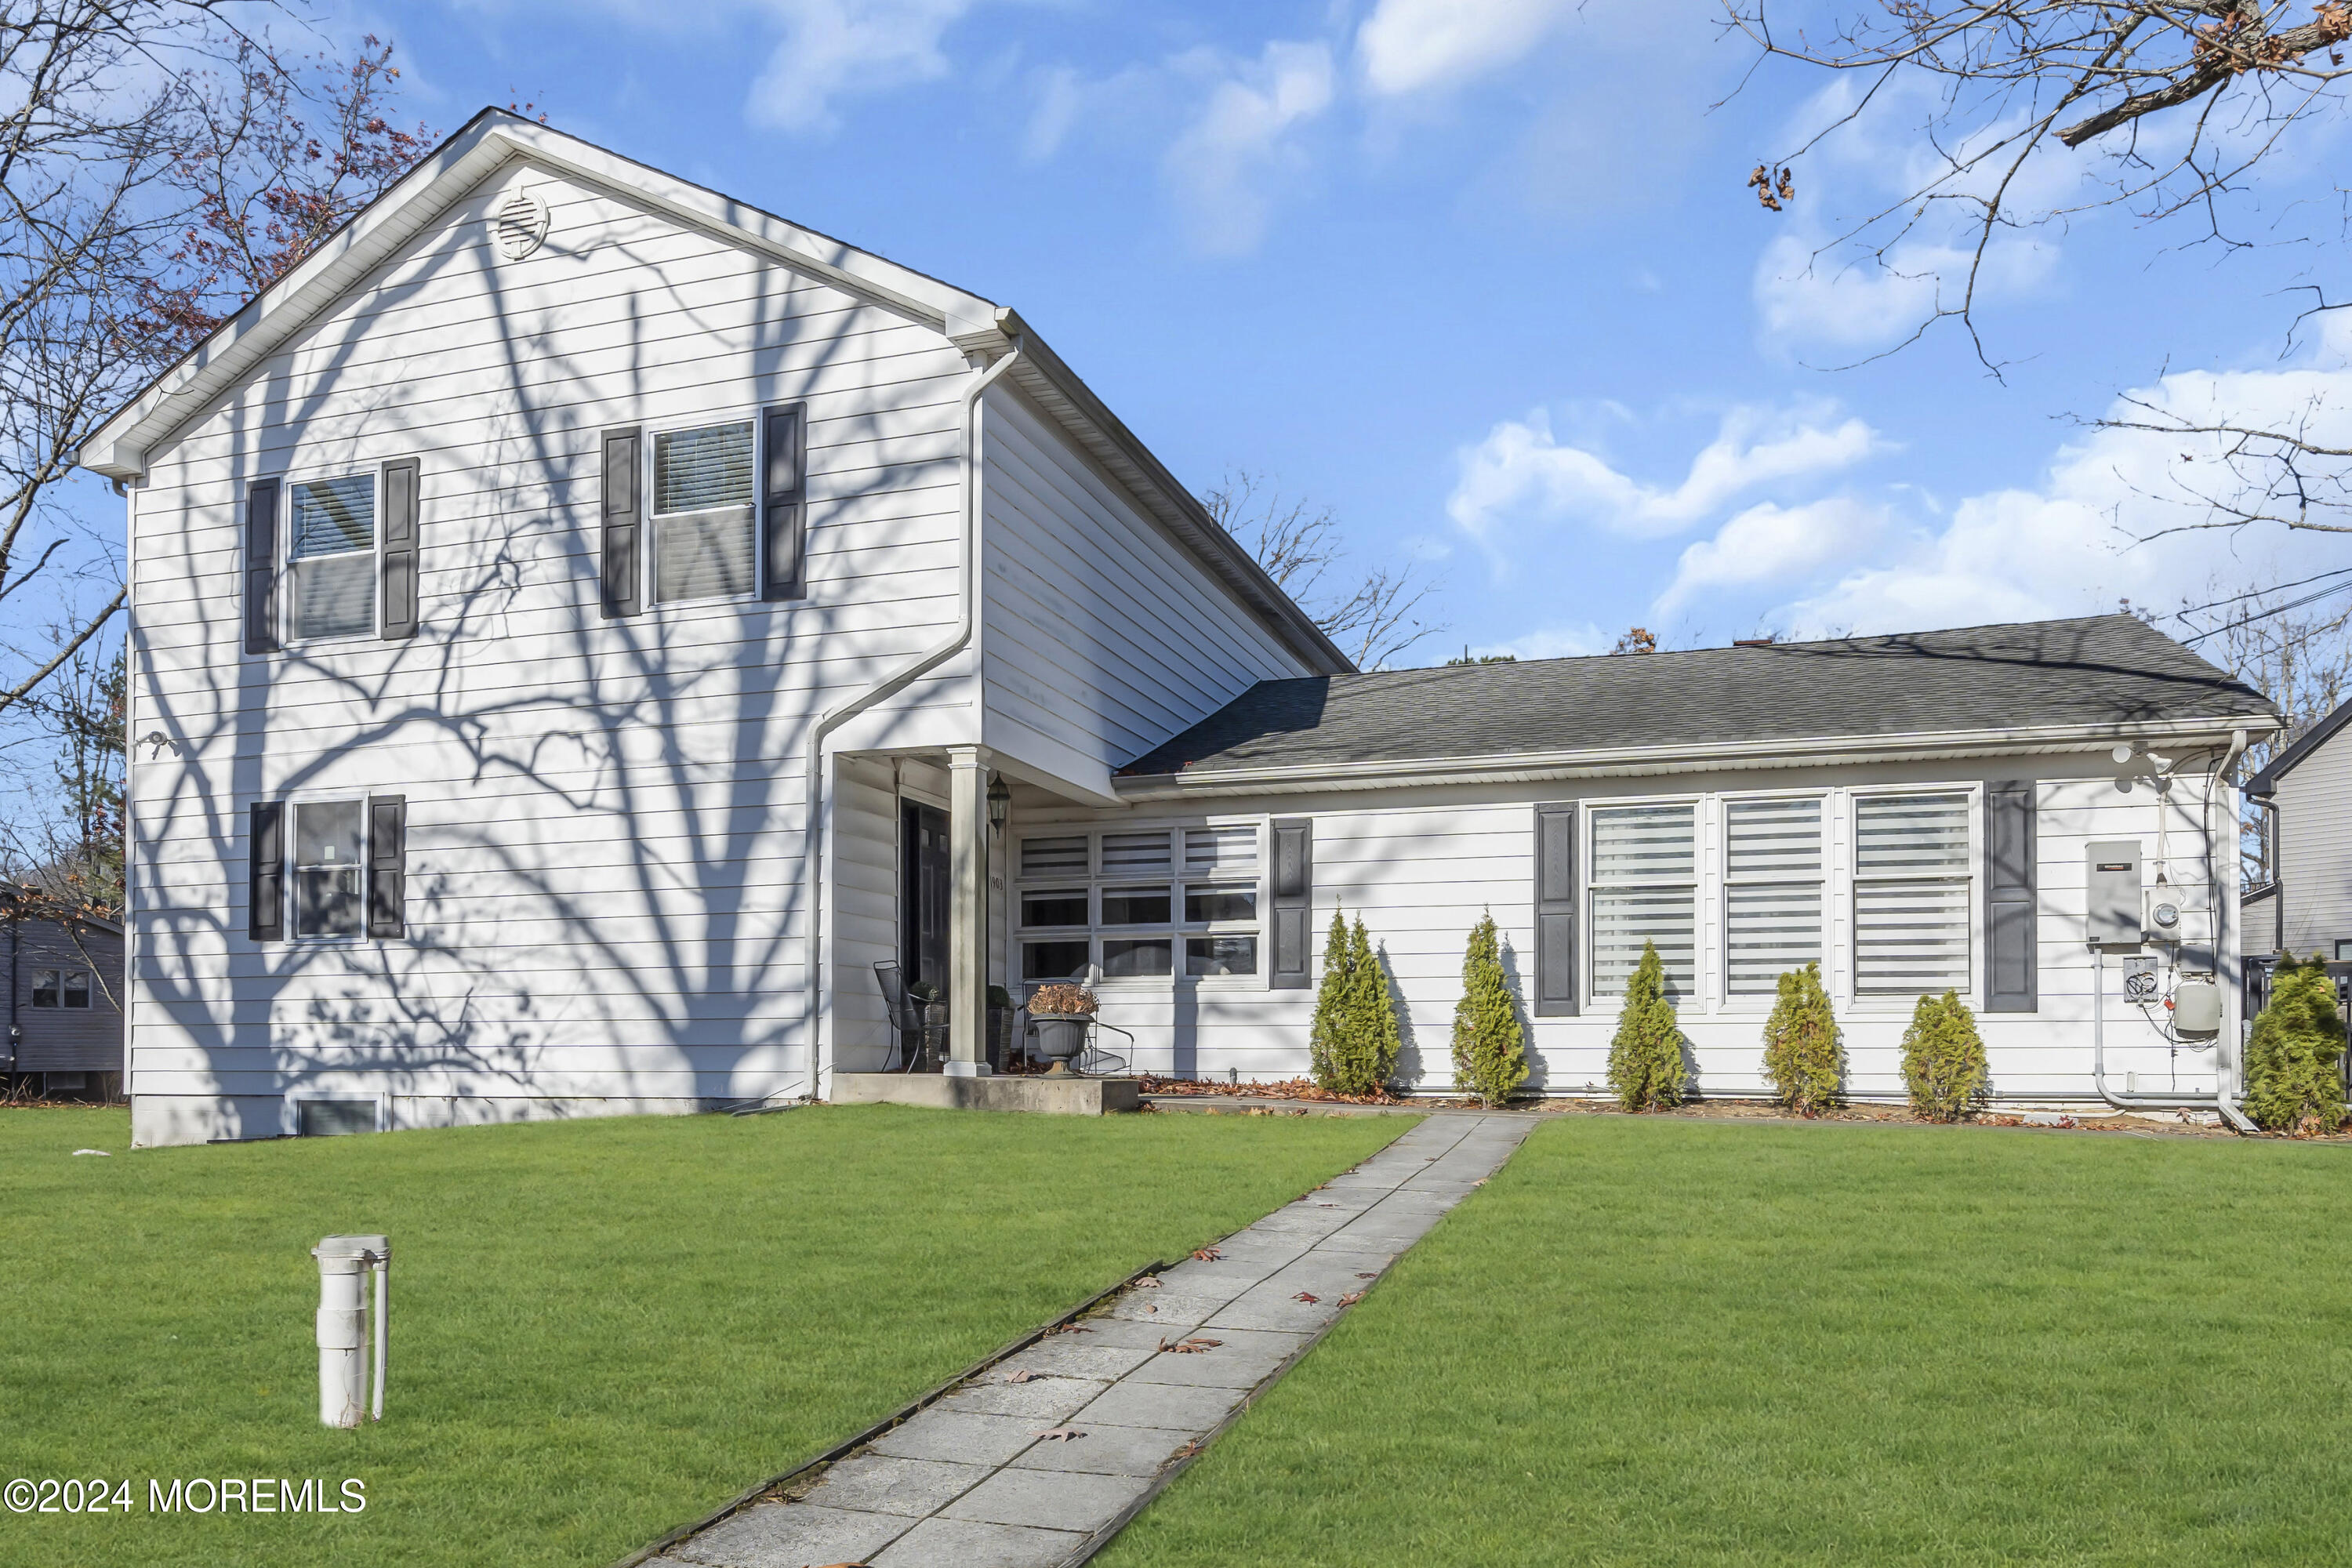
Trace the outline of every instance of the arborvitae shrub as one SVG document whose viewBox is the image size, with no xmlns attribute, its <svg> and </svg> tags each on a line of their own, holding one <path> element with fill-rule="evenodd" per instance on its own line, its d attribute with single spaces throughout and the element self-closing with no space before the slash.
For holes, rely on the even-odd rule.
<svg viewBox="0 0 2352 1568">
<path fill-rule="evenodd" d="M 1835 1105 L 1841 1093 L 1844 1064 L 1840 1034 L 1830 1000 L 1822 984 L 1818 963 L 1809 963 L 1804 968 L 1784 973 L 1779 977 L 1777 1001 L 1763 1031 L 1764 1068 L 1784 1107 L 1811 1117 Z"/>
<path fill-rule="evenodd" d="M 1625 1110 L 1637 1110 L 1669 1108 L 1681 1102 L 1685 1079 L 1681 1034 L 1673 1004 L 1665 997 L 1663 963 L 1653 944 L 1645 940 L 1643 953 L 1627 986 L 1617 1032 L 1612 1039 L 1608 1068 L 1609 1083 Z"/>
<path fill-rule="evenodd" d="M 1349 940 L 1349 993 L 1347 1007 L 1348 1026 L 1342 1037 L 1347 1042 L 1332 1087 L 1348 1094 L 1370 1095 L 1383 1092 L 1393 1076 L 1401 1048 L 1401 1033 L 1393 1005 L 1387 970 L 1370 942 L 1360 915 L 1355 921 Z"/>
<path fill-rule="evenodd" d="M 1904 1071 L 1914 1113 L 1929 1121 L 1956 1121 L 1977 1107 L 1985 1096 L 1989 1077 L 1984 1049 L 1971 1012 L 1951 990 L 1939 996 L 1922 994 L 1916 1005 L 1913 1020 L 1904 1037 Z"/>
<path fill-rule="evenodd" d="M 2346 1117 L 2339 1061 L 2347 1044 L 2346 1027 L 2337 1015 L 2334 984 L 2318 952 L 2303 963 L 2284 955 L 2274 973 L 2269 1001 L 2254 1022 L 2246 1057 L 2245 1111 L 2259 1125 L 2273 1131 L 2334 1132 Z"/>
<path fill-rule="evenodd" d="M 1489 910 L 1469 934 L 1463 973 L 1463 994 L 1454 1016 L 1452 1047 L 1455 1085 L 1473 1093 L 1486 1106 L 1501 1106 L 1528 1079 L 1524 1033 L 1501 961 L 1497 929 Z"/>
<path fill-rule="evenodd" d="M 1348 935 L 1342 911 L 1336 910 L 1327 940 L 1310 1034 L 1310 1065 L 1315 1081 L 1322 1088 L 1334 1089 L 1338 1043 L 1342 1031 L 1351 977 Z"/>
</svg>

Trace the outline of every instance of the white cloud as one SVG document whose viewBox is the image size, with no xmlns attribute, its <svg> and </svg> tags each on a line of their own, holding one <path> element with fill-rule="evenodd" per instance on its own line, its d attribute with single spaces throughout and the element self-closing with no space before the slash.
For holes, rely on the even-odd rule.
<svg viewBox="0 0 2352 1568">
<path fill-rule="evenodd" d="M 1472 646 L 1471 651 L 1477 655 L 1507 654 L 1522 660 L 1584 657 L 1605 652 L 1613 645 L 1614 637 L 1589 621 L 1581 626 L 1559 626 L 1544 627 L 1507 641 Z"/>
<path fill-rule="evenodd" d="M 1655 614 L 1669 615 L 1706 589 L 1745 587 L 1801 578 L 1837 560 L 1850 558 L 1880 532 L 1885 522 L 1885 509 L 1843 495 L 1788 508 L 1768 501 L 1747 509 L 1727 521 L 1713 538 L 1694 542 L 1682 552 L 1674 580 L 1653 605 Z"/>
<path fill-rule="evenodd" d="M 1885 448 L 1880 436 L 1858 417 L 1837 420 L 1833 406 L 1815 405 L 1778 411 L 1743 405 L 1724 415 L 1717 437 L 1695 458 L 1681 482 L 1670 488 L 1634 479 L 1591 450 L 1557 441 L 1545 411 L 1496 425 L 1478 445 L 1458 453 L 1459 475 L 1447 509 L 1454 522 L 1476 536 L 1489 539 L 1497 524 L 1514 521 L 1590 521 L 1625 534 L 1654 536 L 1677 531 L 1705 519 L 1744 492 L 1778 481 L 1819 475 L 1847 468 Z"/>
<path fill-rule="evenodd" d="M 1886 556 L 1852 570 L 1833 584 L 1778 612 L 1799 635 L 1897 630 L 2103 612 L 2123 598 L 2162 608 L 2296 576 L 2352 562 L 2352 547 L 2341 540 L 2303 534 L 2289 547 L 2280 531 L 2184 531 L 2149 538 L 2209 515 L 2183 489 L 2227 478 L 2213 439 L 2099 429 L 2061 449 L 2041 486 L 1987 492 L 1963 500 L 1942 525 L 1915 532 Z M 2126 395 L 2189 418 L 2294 424 L 2306 419 L 2314 440 L 2352 442 L 2352 370 L 2315 366 L 2282 371 L 2179 374 Z"/>
<path fill-rule="evenodd" d="M 945 30 L 969 10 L 973 0 L 768 0 L 767 7 L 783 26 L 783 36 L 751 89 L 746 111 L 753 123 L 794 132 L 826 132 L 837 128 L 836 100 L 947 78 L 952 68 L 940 45 Z"/>
<path fill-rule="evenodd" d="M 1815 257 L 1816 238 L 1783 234 L 1768 244 L 1758 262 L 1753 292 L 1768 337 L 1785 343 L 1822 345 L 1843 351 L 1868 351 L 1899 342 L 1943 310 L 1957 310 L 1966 295 L 1970 253 L 1949 244 L 1896 244 L 1882 258 Z M 2023 294 L 2051 277 L 2060 258 L 2057 247 L 2035 239 L 2001 239 L 1988 247 L 1975 282 L 1979 303 Z"/>
<path fill-rule="evenodd" d="M 1193 246 L 1209 255 L 1239 255 L 1253 250 L 1265 236 L 1278 187 L 1303 175 L 1308 160 L 1291 138 L 1331 106 L 1334 89 L 1333 57 L 1326 43 L 1270 41 L 1256 60 L 1218 64 L 1200 111 L 1167 151 L 1162 167 Z"/>
<path fill-rule="evenodd" d="M 1484 72 L 1515 62 L 1534 47 L 1554 26 L 1579 8 L 1574 0 L 1381 0 L 1357 35 L 1357 50 L 1365 83 L 1375 94 L 1398 95 L 1456 87 Z"/>
</svg>

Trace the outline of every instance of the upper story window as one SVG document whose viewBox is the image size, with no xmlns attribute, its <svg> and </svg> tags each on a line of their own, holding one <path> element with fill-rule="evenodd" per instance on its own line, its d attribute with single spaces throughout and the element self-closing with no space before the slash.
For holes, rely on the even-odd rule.
<svg viewBox="0 0 2352 1568">
<path fill-rule="evenodd" d="M 1689 997 L 1696 989 L 1696 804 L 1681 803 L 1594 807 L 1591 811 L 1591 910 L 1592 990 L 1596 996 L 1622 996 L 1647 942 L 1654 944 L 1664 963 L 1667 994 Z"/>
<path fill-rule="evenodd" d="M 1254 825 L 1028 837 L 1020 844 L 1018 912 L 1022 979 L 1033 984 L 1073 975 L 1096 963 L 1106 979 L 1253 976 L 1260 972 L 1259 829 Z"/>
<path fill-rule="evenodd" d="M 1726 803 L 1725 990 L 1729 995 L 1774 995 L 1780 973 L 1822 960 L 1822 801 L 1813 798 L 1734 799 Z"/>
<path fill-rule="evenodd" d="M 1927 794 L 1860 795 L 1854 801 L 1854 983 L 1857 993 L 1913 994 L 1969 989 L 1971 884 L 1969 795 L 1959 791 Z"/>
<path fill-rule="evenodd" d="M 746 421 L 656 434 L 653 480 L 653 548 L 655 598 L 659 602 L 743 596 L 753 593 L 756 579 L 755 472 L 753 424 Z"/>
<path fill-rule="evenodd" d="M 376 477 L 372 473 L 292 483 L 288 553 L 291 571 L 291 636 L 297 640 L 373 635 L 376 630 Z"/>
<path fill-rule="evenodd" d="M 87 969 L 40 969 L 34 972 L 31 996 L 32 1007 L 43 1009 L 89 1009 L 91 1005 L 91 974 Z"/>
</svg>

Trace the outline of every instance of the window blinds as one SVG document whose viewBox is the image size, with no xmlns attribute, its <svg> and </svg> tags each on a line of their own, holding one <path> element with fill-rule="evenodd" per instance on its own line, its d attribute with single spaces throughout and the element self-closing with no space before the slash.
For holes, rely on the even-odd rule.
<svg viewBox="0 0 2352 1568">
<path fill-rule="evenodd" d="M 1593 991 L 1599 995 L 1622 995 L 1647 942 L 1654 945 L 1664 964 L 1669 994 L 1688 995 L 1696 990 L 1696 811 L 1691 804 L 1593 808 L 1591 812 Z"/>
<path fill-rule="evenodd" d="M 755 587 L 756 542 L 752 425 L 746 423 L 662 433 L 656 437 L 655 513 L 655 595 L 663 602 L 749 595 Z"/>
<path fill-rule="evenodd" d="M 1855 981 L 1857 991 L 1884 994 L 1915 994 L 1969 988 L 1970 958 L 1969 799 L 1962 794 L 1861 797 L 1855 804 Z"/>
<path fill-rule="evenodd" d="M 752 425 L 744 423 L 664 433 L 656 437 L 656 513 L 674 514 L 751 505 L 754 499 Z"/>
<path fill-rule="evenodd" d="M 1726 989 L 1731 994 L 1773 994 L 1781 973 L 1822 959 L 1822 802 L 1817 798 L 1734 801 L 1727 804 Z"/>
</svg>

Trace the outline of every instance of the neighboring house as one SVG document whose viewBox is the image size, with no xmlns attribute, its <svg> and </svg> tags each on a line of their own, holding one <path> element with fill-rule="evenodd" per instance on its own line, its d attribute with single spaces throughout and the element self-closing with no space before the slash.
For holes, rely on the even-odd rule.
<svg viewBox="0 0 2352 1568">
<path fill-rule="evenodd" d="M 2352 961 L 2352 740 L 2344 733 L 2352 723 L 2352 701 L 2335 709 L 2246 782 L 2245 795 L 2267 812 L 2263 885 L 2245 896 L 2247 952 L 2285 952 L 2303 958 L 2315 952 L 2332 961 Z"/>
<path fill-rule="evenodd" d="M 1403 1001 L 1412 1081 L 1441 1089 L 1464 937 L 1493 908 L 1528 1007 L 1539 1085 L 1575 1093 L 1600 1080 L 1619 984 L 1645 935 L 1666 953 L 1706 1092 L 1752 1091 L 1770 975 L 1818 955 L 1846 1024 L 1856 1093 L 1895 1094 L 1900 1033 L 1920 990 L 1955 988 L 1981 1010 L 2000 1093 L 2066 1101 L 2094 1094 L 2086 892 L 2092 844 L 2137 846 L 2128 876 L 2190 889 L 2192 937 L 2166 979 L 2237 967 L 2230 791 L 2218 771 L 2276 719 L 2262 698 L 2128 616 L 1783 647 L 1361 675 L 1017 315 L 982 299 L 514 116 L 488 110 L 100 431 L 80 460 L 127 484 L 131 542 L 131 1091 L 140 1143 L 707 1106 L 809 1090 L 883 1064 L 891 1043 L 872 967 L 887 960 L 946 989 L 954 1073 L 978 1076 L 985 992 L 1099 967 L 1104 1006 L 1153 1070 L 1283 1078 L 1305 1072 L 1314 958 L 1335 908 L 1365 917 Z M 2107 1030 L 2114 1070 L 2184 1097 L 2227 1085 L 2236 1020 L 2186 1049 L 2137 1016 Z"/>
<path fill-rule="evenodd" d="M 6 1071 L 9 1079 L 31 1079 L 40 1093 L 79 1093 L 111 1087 L 124 1068 L 123 937 L 120 927 L 92 918 L 71 922 L 31 917 L 6 921 L 10 993 Z"/>
</svg>

